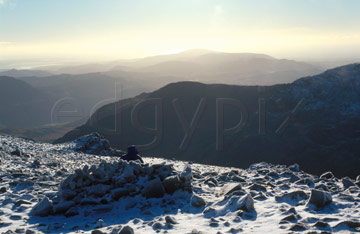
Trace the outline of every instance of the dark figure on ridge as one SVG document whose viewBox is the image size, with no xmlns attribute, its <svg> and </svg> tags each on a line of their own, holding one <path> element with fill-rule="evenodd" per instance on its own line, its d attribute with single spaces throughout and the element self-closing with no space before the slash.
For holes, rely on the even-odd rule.
<svg viewBox="0 0 360 234">
<path fill-rule="evenodd" d="M 132 145 L 127 148 L 127 154 L 121 157 L 121 159 L 128 161 L 133 161 L 138 160 L 142 163 L 144 163 L 144 162 L 140 156 L 137 154 L 139 153 L 135 146 Z"/>
</svg>

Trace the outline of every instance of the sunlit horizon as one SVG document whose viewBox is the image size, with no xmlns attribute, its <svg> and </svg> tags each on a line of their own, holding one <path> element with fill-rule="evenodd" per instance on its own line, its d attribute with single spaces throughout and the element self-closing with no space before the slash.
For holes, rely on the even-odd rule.
<svg viewBox="0 0 360 234">
<path fill-rule="evenodd" d="M 234 1 L 205 0 L 164 2 L 157 0 L 153 0 L 137 4 L 131 1 L 121 1 L 109 0 L 100 2 L 81 0 L 74 2 L 68 0 L 53 2 L 41 0 L 28 1 L 22 0 L 0 0 L 0 61 L 23 60 L 44 60 L 50 63 L 57 61 L 62 63 L 68 61 L 98 62 L 140 58 L 164 54 L 177 53 L 189 49 L 198 48 L 221 52 L 242 53 L 257 53 L 266 54 L 278 58 L 309 60 L 360 59 L 360 25 L 356 23 L 360 21 L 357 11 L 360 7 L 359 1 L 319 0 L 293 1 L 277 0 L 252 2 L 248 0 Z"/>
</svg>

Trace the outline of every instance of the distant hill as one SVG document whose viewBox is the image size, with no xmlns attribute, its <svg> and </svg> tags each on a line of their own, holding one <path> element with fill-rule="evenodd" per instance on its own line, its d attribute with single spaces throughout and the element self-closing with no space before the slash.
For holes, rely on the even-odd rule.
<svg viewBox="0 0 360 234">
<path fill-rule="evenodd" d="M 4 71 L 0 71 L 0 76 L 7 76 L 16 78 L 23 77 L 32 77 L 34 76 L 39 77 L 43 77 L 52 75 L 51 73 L 46 71 L 40 70 L 33 70 L 27 69 L 29 70 L 22 70 L 12 69 L 10 70 Z"/>
<path fill-rule="evenodd" d="M 49 141 L 60 137 L 68 131 L 84 123 L 89 117 L 92 112 L 106 104 L 125 98 L 135 96 L 145 91 L 155 90 L 155 83 L 154 85 L 147 81 L 123 78 L 116 75 L 112 76 L 100 73 L 88 73 L 90 74 L 74 75 L 65 74 L 42 77 L 35 76 L 14 78 L 8 77 L 1 77 L 0 84 L 1 109 L 0 114 L 0 132 L 43 141 Z M 66 114 L 62 115 L 62 111 L 75 111 L 77 112 Z"/>
<path fill-rule="evenodd" d="M 52 104 L 55 99 L 50 93 L 44 92 L 31 86 L 25 82 L 11 77 L 4 76 L 0 76 L 0 125 L 8 127 L 31 127 L 41 125 L 50 122 L 50 115 Z"/>
<path fill-rule="evenodd" d="M 327 71 L 319 75 L 299 79 L 292 83 L 272 86 L 239 86 L 214 84 L 210 85 L 194 82 L 182 82 L 170 84 L 156 91 L 121 101 L 115 104 L 109 104 L 98 110 L 90 121 L 67 134 L 56 142 L 63 142 L 75 139 L 85 134 L 97 131 L 110 140 L 111 144 L 121 149 L 131 144 L 141 145 L 152 141 L 153 135 L 139 130 L 133 126 L 130 118 L 133 107 L 141 101 L 159 97 L 162 101 L 163 135 L 159 145 L 152 149 L 143 151 L 142 154 L 150 156 L 159 156 L 219 165 L 246 167 L 255 162 L 263 161 L 286 164 L 299 163 L 302 168 L 316 174 L 329 170 L 340 176 L 348 175 L 354 176 L 360 173 L 360 158 L 358 154 L 360 150 L 360 64 L 353 64 Z M 222 151 L 216 151 L 216 98 L 230 98 L 240 101 L 248 113 L 248 118 L 244 127 L 241 131 L 233 135 L 224 137 L 224 147 Z M 177 98 L 186 119 L 190 123 L 201 98 L 206 98 L 206 104 L 199 123 L 189 144 L 184 152 L 179 147 L 184 137 L 184 131 L 172 103 Z M 238 123 L 242 116 L 239 107 L 225 106 L 224 113 L 224 128 L 229 128 Z M 140 113 L 139 120 L 141 124 L 150 128 L 154 127 L 154 107 L 145 107 Z M 259 98 L 265 99 L 265 105 L 266 117 L 259 119 Z M 259 133 L 259 121 L 265 124 L 266 134 Z M 114 128 L 115 118 L 117 122 L 117 132 L 108 131 Z M 288 118 L 290 122 L 283 122 Z"/>
<path fill-rule="evenodd" d="M 180 53 L 159 55 L 137 59 L 112 61 L 113 62 L 86 64 L 70 66 L 60 66 L 45 68 L 56 74 L 70 74 L 75 75 L 91 73 L 100 73 L 113 76 L 120 76 L 140 80 L 146 80 L 155 83 L 158 87 L 163 86 L 169 83 L 181 81 L 196 81 L 204 83 L 220 83 L 238 85 L 269 85 L 286 83 L 290 83 L 301 77 L 318 74 L 325 70 L 322 66 L 292 60 L 282 59 L 278 59 L 265 54 L 245 53 L 229 53 L 198 49 L 192 49 Z"/>
</svg>

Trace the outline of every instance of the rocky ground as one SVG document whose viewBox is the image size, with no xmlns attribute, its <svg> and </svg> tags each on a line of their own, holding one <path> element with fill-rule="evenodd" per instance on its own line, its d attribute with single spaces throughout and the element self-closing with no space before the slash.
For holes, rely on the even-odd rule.
<svg viewBox="0 0 360 234">
<path fill-rule="evenodd" d="M 0 233 L 141 233 L 286 233 L 301 232 L 305 233 L 360 232 L 360 187 L 360 179 L 335 178 L 330 171 L 319 177 L 302 172 L 297 165 L 288 166 L 258 163 L 247 169 L 228 168 L 153 158 L 144 158 L 145 163 L 134 162 L 128 163 L 116 157 L 124 153 L 110 148 L 106 141 L 95 133 L 73 142 L 55 145 L 38 143 L 8 136 L 0 136 Z"/>
</svg>

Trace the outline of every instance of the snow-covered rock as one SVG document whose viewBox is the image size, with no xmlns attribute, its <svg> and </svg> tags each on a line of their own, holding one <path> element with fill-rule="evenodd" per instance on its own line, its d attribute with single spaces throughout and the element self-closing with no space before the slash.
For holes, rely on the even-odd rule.
<svg viewBox="0 0 360 234">
<path fill-rule="evenodd" d="M 44 144 L 7 136 L 0 136 L 0 186 L 1 190 L 0 195 L 0 233 L 10 232 L 23 233 L 29 230 L 39 233 L 118 233 L 122 230 L 126 233 L 241 233 L 278 233 L 304 231 L 310 233 L 329 232 L 357 232 L 360 213 L 359 187 L 355 186 L 345 187 L 342 180 L 335 178 L 320 178 L 302 171 L 295 166 L 290 168 L 284 165 L 275 165 L 264 162 L 252 165 L 247 169 L 222 167 L 155 158 L 144 158 L 145 164 L 123 162 L 117 157 L 111 157 L 86 154 L 75 150 L 73 142 L 58 145 Z M 163 188 L 162 196 L 148 199 L 143 194 L 147 186 Z M 10 155 L 15 149 L 20 149 L 22 156 Z M 125 232 L 127 225 L 133 229 Z M 151 182 L 156 181 L 155 186 Z"/>
<path fill-rule="evenodd" d="M 53 204 L 51 203 L 47 197 L 46 197 L 42 199 L 38 204 L 34 206 L 33 210 L 33 214 L 36 216 L 46 216 L 52 213 L 53 208 Z"/>
<path fill-rule="evenodd" d="M 315 189 L 312 189 L 311 191 L 311 195 L 309 200 L 308 203 L 309 204 L 315 205 L 316 207 L 321 208 L 325 206 L 330 204 L 332 202 L 332 198 L 331 194 L 330 194 L 326 192 Z"/>
<path fill-rule="evenodd" d="M 191 198 L 191 205 L 195 207 L 202 207 L 206 205 L 206 201 L 201 197 L 197 195 L 194 194 Z"/>
<path fill-rule="evenodd" d="M 163 185 L 159 178 L 152 180 L 148 182 L 145 186 L 143 194 L 146 198 L 159 198 L 164 196 L 165 192 Z"/>
</svg>

